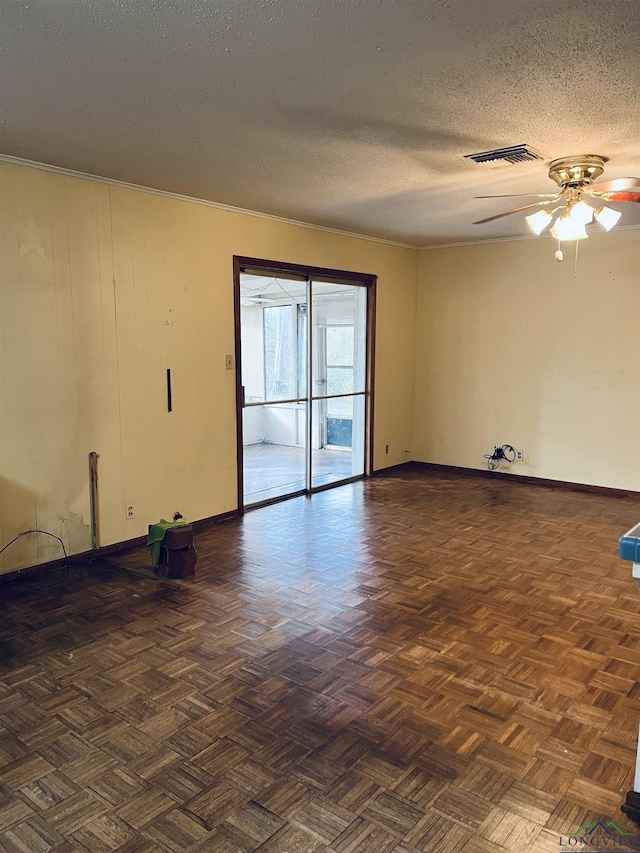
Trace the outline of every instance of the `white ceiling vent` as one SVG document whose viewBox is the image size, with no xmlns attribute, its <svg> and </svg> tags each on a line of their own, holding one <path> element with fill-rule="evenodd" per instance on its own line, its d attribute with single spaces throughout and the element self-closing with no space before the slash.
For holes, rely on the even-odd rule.
<svg viewBox="0 0 640 853">
<path fill-rule="evenodd" d="M 514 146 L 466 155 L 465 158 L 471 159 L 475 162 L 480 163 L 485 163 L 495 168 L 525 162 L 543 160 L 544 156 L 526 144 Z"/>
</svg>

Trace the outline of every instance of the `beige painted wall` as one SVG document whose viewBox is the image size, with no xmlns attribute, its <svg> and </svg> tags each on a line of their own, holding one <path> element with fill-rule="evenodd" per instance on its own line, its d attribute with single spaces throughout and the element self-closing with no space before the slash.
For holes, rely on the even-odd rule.
<svg viewBox="0 0 640 853">
<path fill-rule="evenodd" d="M 146 534 L 147 524 L 178 509 L 190 520 L 233 510 L 237 504 L 234 372 L 225 370 L 225 355 L 234 349 L 232 258 L 234 254 L 378 274 L 377 368 L 375 415 L 375 464 L 378 468 L 404 461 L 411 446 L 417 251 L 311 229 L 14 164 L 0 163 L 0 547 L 23 530 L 37 527 L 61 536 L 71 554 L 90 548 L 88 452 L 99 452 L 102 545 Z M 60 544 L 46 537 L 29 536 L 10 547 L 0 558 L 0 573 L 60 556 Z M 172 368 L 174 412 L 166 412 L 166 367 Z M 124 521 L 125 503 L 135 504 L 135 519 Z"/>
<path fill-rule="evenodd" d="M 525 451 L 525 463 L 512 466 L 511 473 L 640 491 L 640 232 L 635 230 L 596 234 L 579 244 L 577 271 L 574 275 L 574 250 L 568 249 L 564 263 L 554 261 L 555 244 L 548 238 L 422 251 L 419 258 L 414 453 L 416 460 L 474 468 L 484 468 L 483 454 L 491 452 L 494 444 L 509 443 Z"/>
</svg>

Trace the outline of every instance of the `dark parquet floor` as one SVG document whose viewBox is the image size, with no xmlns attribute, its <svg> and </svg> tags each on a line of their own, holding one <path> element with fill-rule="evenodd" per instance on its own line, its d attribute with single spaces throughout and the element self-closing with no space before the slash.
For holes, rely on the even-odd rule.
<svg viewBox="0 0 640 853">
<path fill-rule="evenodd" d="M 66 581 L 40 590 L 54 575 L 3 585 L 0 655 L 0 850 L 10 853 L 165 853 L 417 853 L 486 853 L 559 851 L 559 837 L 598 819 L 635 831 L 618 810 L 631 783 L 640 714 L 640 596 L 617 552 L 617 538 L 640 519 L 640 501 L 453 474 L 408 471 L 271 506 L 196 534 L 199 556 L 196 578 L 176 581 L 154 577 L 145 548 L 71 570 Z"/>
</svg>

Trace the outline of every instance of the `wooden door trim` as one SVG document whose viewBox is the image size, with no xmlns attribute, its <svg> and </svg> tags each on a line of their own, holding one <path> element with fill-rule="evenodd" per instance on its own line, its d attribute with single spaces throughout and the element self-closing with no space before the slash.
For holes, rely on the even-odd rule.
<svg viewBox="0 0 640 853">
<path fill-rule="evenodd" d="M 240 257 L 234 255 L 233 260 L 234 302 L 234 339 L 236 402 L 236 431 L 237 453 L 237 510 L 239 514 L 244 514 L 244 482 L 243 467 L 244 463 L 243 442 L 243 392 L 241 370 L 241 327 L 240 278 L 242 265 Z"/>
</svg>

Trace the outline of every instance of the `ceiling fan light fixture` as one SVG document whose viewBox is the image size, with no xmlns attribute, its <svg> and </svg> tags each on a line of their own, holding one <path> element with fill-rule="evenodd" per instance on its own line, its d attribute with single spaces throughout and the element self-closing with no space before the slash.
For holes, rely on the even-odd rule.
<svg viewBox="0 0 640 853">
<path fill-rule="evenodd" d="M 536 235 L 540 235 L 550 226 L 550 233 L 558 242 L 583 240 L 589 237 L 586 226 L 595 220 L 607 231 L 611 230 L 620 219 L 621 213 L 605 206 L 602 202 L 627 203 L 640 203 L 640 177 L 624 177 L 598 183 L 593 182 L 602 174 L 607 158 L 599 155 L 580 155 L 573 157 L 565 157 L 554 160 L 549 164 L 549 177 L 560 187 L 557 193 L 539 193 L 478 196 L 478 198 L 503 198 L 527 195 L 548 200 L 532 202 L 479 220 L 475 223 L 479 225 L 536 208 L 536 212 L 525 216 L 528 226 Z M 494 151 L 477 155 L 483 162 L 502 152 Z M 563 260 L 563 253 L 559 244 L 555 260 Z"/>
<path fill-rule="evenodd" d="M 560 241 L 571 241 L 589 238 L 585 226 L 585 222 L 573 219 L 569 214 L 565 213 L 557 219 L 552 228 L 551 233 L 554 238 Z"/>
<path fill-rule="evenodd" d="M 571 222 L 581 223 L 585 225 L 593 221 L 595 211 L 593 207 L 585 201 L 581 200 L 572 205 L 568 212 L 568 216 Z"/>
<path fill-rule="evenodd" d="M 602 227 L 608 231 L 616 225 L 622 215 L 621 212 L 605 206 L 603 205 L 595 211 L 595 218 Z"/>
<path fill-rule="evenodd" d="M 540 210 L 535 213 L 527 216 L 525 218 L 530 228 L 536 235 L 540 235 L 549 225 L 552 219 L 553 215 L 550 211 L 544 210 Z"/>
</svg>

